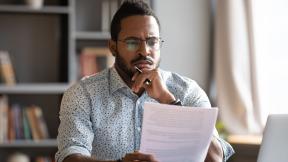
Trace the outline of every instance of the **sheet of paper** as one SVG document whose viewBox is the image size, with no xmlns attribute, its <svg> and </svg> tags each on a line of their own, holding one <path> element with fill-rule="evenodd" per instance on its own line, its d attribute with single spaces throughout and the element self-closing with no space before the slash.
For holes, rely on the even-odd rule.
<svg viewBox="0 0 288 162">
<path fill-rule="evenodd" d="M 146 153 L 153 154 L 159 162 L 204 162 L 212 136 L 217 116 L 218 110 L 217 108 L 197 108 L 151 103 L 145 103 L 144 108 L 144 114 L 143 121 L 141 142 L 140 149 L 141 152 Z"/>
</svg>

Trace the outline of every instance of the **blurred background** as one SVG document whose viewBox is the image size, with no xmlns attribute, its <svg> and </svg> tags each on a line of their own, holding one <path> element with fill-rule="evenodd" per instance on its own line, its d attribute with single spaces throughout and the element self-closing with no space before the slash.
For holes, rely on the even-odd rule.
<svg viewBox="0 0 288 162">
<path fill-rule="evenodd" d="M 219 108 L 219 116 L 217 124 L 217 128 L 221 136 L 229 141 L 237 152 L 230 162 L 244 161 L 248 162 L 256 161 L 263 130 L 268 114 L 288 114 L 286 103 L 288 88 L 288 74 L 285 69 L 288 69 L 288 48 L 287 44 L 288 32 L 288 0 L 182 0 L 147 0 L 158 16 L 161 24 L 161 36 L 165 41 L 161 50 L 161 68 L 181 74 L 195 80 L 207 93 L 213 106 Z M 107 47 L 107 41 L 110 37 L 109 32 L 109 25 L 113 15 L 121 3 L 121 0 L 0 0 L 0 72 L 1 76 L 0 93 L 0 161 L 6 161 L 12 154 L 36 162 L 43 159 L 52 161 L 57 145 L 56 139 L 59 121 L 58 113 L 63 92 L 71 85 L 83 77 L 100 71 L 105 68 L 113 65 L 113 58 Z M 25 114 L 33 113 L 35 107 L 42 112 L 40 119 L 45 129 L 37 133 L 32 133 L 35 126 L 29 126 L 29 120 L 36 121 Z M 28 126 L 24 128 L 25 119 Z M 21 120 L 15 120 L 15 116 Z"/>
</svg>

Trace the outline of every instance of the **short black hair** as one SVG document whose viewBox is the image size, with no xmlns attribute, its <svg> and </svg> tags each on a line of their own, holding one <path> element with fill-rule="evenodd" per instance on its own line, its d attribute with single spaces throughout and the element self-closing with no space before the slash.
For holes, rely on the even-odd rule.
<svg viewBox="0 0 288 162">
<path fill-rule="evenodd" d="M 118 35 L 121 29 L 121 21 L 125 18 L 136 15 L 141 15 L 145 16 L 145 15 L 149 16 L 153 16 L 155 18 L 160 30 L 160 23 L 158 18 L 155 14 L 154 12 L 149 5 L 142 0 L 125 0 L 115 14 L 112 20 L 110 28 L 111 39 L 114 41 L 115 41 L 118 39 Z"/>
</svg>

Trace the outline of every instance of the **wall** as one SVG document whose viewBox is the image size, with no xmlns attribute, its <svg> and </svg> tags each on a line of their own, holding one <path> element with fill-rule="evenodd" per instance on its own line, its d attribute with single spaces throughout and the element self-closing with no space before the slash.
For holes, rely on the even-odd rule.
<svg viewBox="0 0 288 162">
<path fill-rule="evenodd" d="M 191 78 L 195 80 L 206 90 L 208 89 L 209 70 L 210 36 L 210 0 L 181 0 L 177 1 L 173 0 L 156 0 L 152 2 L 156 13 L 159 17 L 162 28 L 161 33 L 162 38 L 165 40 L 161 52 L 161 56 L 162 60 L 161 65 L 162 69 L 173 71 Z"/>
</svg>

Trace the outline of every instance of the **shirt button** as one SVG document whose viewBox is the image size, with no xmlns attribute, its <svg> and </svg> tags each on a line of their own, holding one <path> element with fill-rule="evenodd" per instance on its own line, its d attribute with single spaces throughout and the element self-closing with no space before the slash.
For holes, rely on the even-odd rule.
<svg viewBox="0 0 288 162">
<path fill-rule="evenodd" d="M 139 131 L 140 133 L 141 129 L 140 127 L 139 127 L 137 127 L 137 131 Z"/>
</svg>

